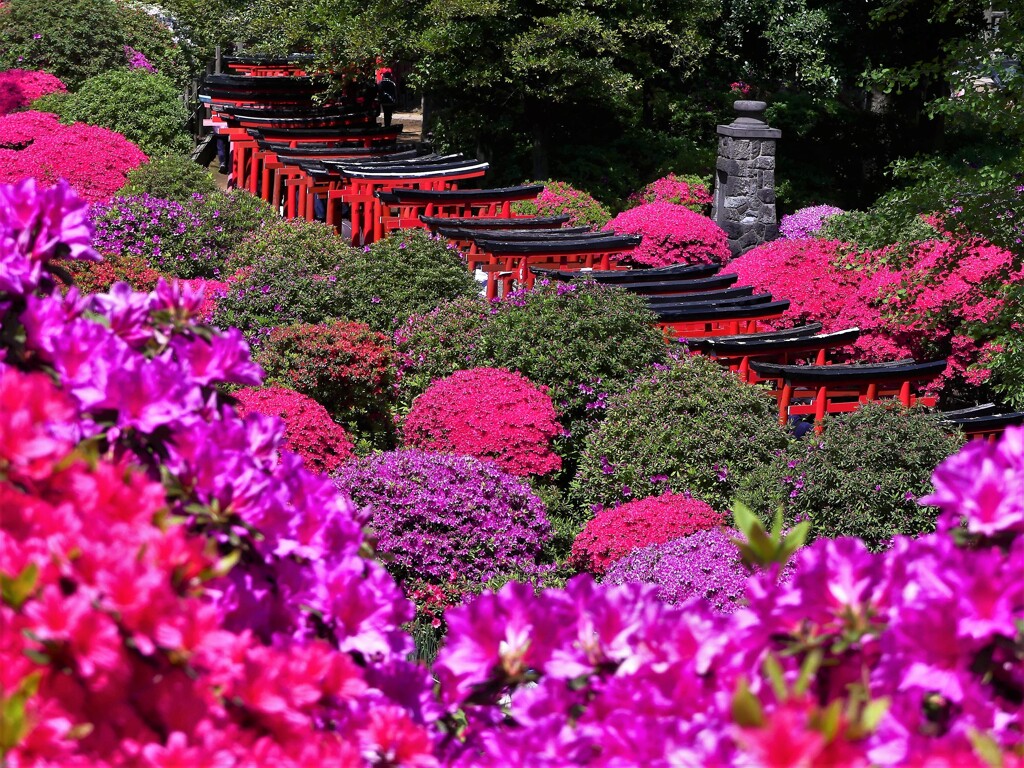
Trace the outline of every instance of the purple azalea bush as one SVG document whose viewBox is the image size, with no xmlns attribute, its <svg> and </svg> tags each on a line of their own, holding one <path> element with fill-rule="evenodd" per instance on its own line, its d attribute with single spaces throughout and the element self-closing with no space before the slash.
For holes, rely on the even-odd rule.
<svg viewBox="0 0 1024 768">
<path fill-rule="evenodd" d="M 363 507 L 377 538 L 377 550 L 388 557 L 388 568 L 398 579 L 442 583 L 458 581 L 479 589 L 481 584 L 495 576 L 512 571 L 526 575 L 538 573 L 537 559 L 550 534 L 543 504 L 525 482 L 484 461 L 468 456 L 429 453 L 421 450 L 403 450 L 372 455 L 341 468 L 336 483 L 359 507 Z"/>
<path fill-rule="evenodd" d="M 781 237 L 785 239 L 800 239 L 814 237 L 824 225 L 829 217 L 845 213 L 842 209 L 828 205 L 820 205 L 802 208 L 791 214 L 783 216 L 779 226 Z"/>
<path fill-rule="evenodd" d="M 671 605 L 681 604 L 693 598 L 701 598 L 718 613 L 732 613 L 742 604 L 750 571 L 742 563 L 738 549 L 732 541 L 736 533 L 717 528 L 634 550 L 611 565 L 603 578 L 603 583 L 617 585 L 633 583 L 654 584 L 657 588 L 657 597 Z M 792 568 L 787 565 L 780 578 L 788 578 Z"/>
</svg>

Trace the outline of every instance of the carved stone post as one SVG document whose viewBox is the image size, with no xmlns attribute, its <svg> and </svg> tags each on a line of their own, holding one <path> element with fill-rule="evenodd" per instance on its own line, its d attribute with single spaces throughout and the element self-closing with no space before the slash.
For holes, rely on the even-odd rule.
<svg viewBox="0 0 1024 768">
<path fill-rule="evenodd" d="M 712 217 L 727 234 L 731 251 L 736 256 L 759 244 L 775 238 L 779 234 L 775 202 L 775 164 L 776 144 L 782 132 L 767 125 L 763 119 L 766 102 L 741 100 L 734 103 L 737 117 L 730 125 L 718 125 L 719 143 Z"/>
</svg>

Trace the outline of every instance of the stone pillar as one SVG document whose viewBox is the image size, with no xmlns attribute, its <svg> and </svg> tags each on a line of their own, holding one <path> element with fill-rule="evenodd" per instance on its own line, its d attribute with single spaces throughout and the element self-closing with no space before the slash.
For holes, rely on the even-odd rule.
<svg viewBox="0 0 1024 768">
<path fill-rule="evenodd" d="M 763 120 L 766 102 L 741 100 L 733 103 L 738 117 L 730 124 L 717 126 L 719 138 L 712 217 L 727 234 L 731 251 L 736 256 L 759 244 L 778 237 L 778 227 L 775 202 L 775 158 L 777 141 L 781 136 L 781 130 L 769 127 Z"/>
</svg>

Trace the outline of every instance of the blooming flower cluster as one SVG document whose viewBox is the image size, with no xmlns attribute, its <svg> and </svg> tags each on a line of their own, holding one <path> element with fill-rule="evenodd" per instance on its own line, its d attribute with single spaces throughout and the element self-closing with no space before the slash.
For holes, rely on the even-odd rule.
<svg viewBox="0 0 1024 768">
<path fill-rule="evenodd" d="M 539 387 L 520 374 L 497 368 L 474 368 L 435 382 L 416 399 L 403 427 L 406 446 L 433 452 L 449 452 L 462 454 L 493 462 L 504 471 L 517 476 L 544 475 L 562 468 L 561 458 L 552 451 L 552 441 L 563 432 L 546 388 Z"/>
<path fill-rule="evenodd" d="M 68 266 L 75 285 L 81 293 L 91 293 L 106 292 L 117 282 L 127 283 L 134 289 L 147 292 L 154 290 L 161 277 L 168 280 L 168 276 L 152 268 L 144 258 L 131 254 L 114 255 L 109 253 L 103 253 L 103 261 L 93 262 L 75 262 Z M 205 298 L 210 298 L 210 292 L 206 291 Z"/>
<path fill-rule="evenodd" d="M 216 392 L 221 383 L 259 384 L 260 372 L 237 330 L 220 335 L 191 321 L 203 298 L 184 284 L 160 282 L 152 294 L 136 293 L 123 283 L 95 297 L 55 290 L 55 258 L 94 258 L 83 203 L 63 186 L 41 193 L 30 178 L 16 188 L 0 187 L 0 314 L 5 330 L 0 358 L 0 572 L 4 586 L 0 610 L 0 688 L 5 713 L 4 759 L 15 765 L 181 765 L 304 764 L 332 759 L 348 765 L 378 764 L 385 758 L 407 765 L 434 765 L 426 722 L 434 717 L 416 704 L 430 685 L 423 671 L 402 661 L 412 644 L 399 627 L 412 614 L 383 567 L 360 556 L 362 538 L 352 505 L 325 479 L 303 470 L 299 457 L 279 450 L 285 436 L 280 422 L 254 413 L 242 419 Z"/>
<path fill-rule="evenodd" d="M 1024 568 L 1024 430 L 1013 429 L 995 446 L 976 442 L 936 470 L 936 496 L 922 500 L 945 508 L 943 527 L 955 533 L 963 520 L 971 540 L 963 547 L 948 533 L 896 540 L 888 552 L 871 555 L 857 539 L 821 540 L 795 554 L 790 578 L 779 581 L 774 567 L 747 580 L 746 604 L 723 616 L 703 600 L 670 607 L 657 599 L 654 586 L 597 587 L 584 577 L 538 595 L 515 584 L 448 612 L 449 638 L 435 665 L 445 706 L 462 708 L 469 725 L 459 765 L 501 765 L 521 759 L 532 765 L 692 764 L 697 765 L 989 765 L 974 750 L 1013 766 L 1022 747 L 1020 702 L 1024 689 L 1024 655 L 1020 646 L 1024 596 L 1017 574 Z"/>
<path fill-rule="evenodd" d="M 28 106 L 32 101 L 50 93 L 66 91 L 66 86 L 58 77 L 41 70 L 32 70 L 13 69 L 0 72 L 0 117 Z"/>
<path fill-rule="evenodd" d="M 143 53 L 127 45 L 123 46 L 124 54 L 130 69 L 143 69 L 149 72 L 155 72 L 157 71 L 153 65 Z"/>
<path fill-rule="evenodd" d="M 0 265 L 42 262 L 0 288 L 0 509 L 0 662 L 0 695 L 3 699 L 3 759 L 14 766 L 217 765 L 471 766 L 660 765 L 1018 765 L 1024 744 L 1024 500 L 1024 429 L 1010 428 L 998 444 L 973 443 L 938 467 L 928 502 L 942 509 L 937 534 L 896 539 L 885 553 L 871 554 L 858 539 L 822 539 L 794 554 L 792 576 L 780 584 L 775 566 L 747 580 L 745 604 L 724 616 L 702 601 L 667 606 L 649 585 L 603 586 L 586 577 L 538 594 L 532 585 L 512 583 L 447 612 L 448 636 L 431 673 L 406 661 L 411 639 L 399 627 L 413 612 L 381 565 L 361 557 L 360 518 L 326 478 L 306 472 L 297 456 L 278 450 L 284 437 L 280 422 L 254 413 L 242 419 L 216 390 L 221 383 L 259 383 L 242 339 L 191 322 L 202 297 L 185 285 L 161 283 L 148 295 L 120 286 L 95 297 L 54 291 L 55 258 L 93 256 L 74 217 L 64 231 L 64 211 L 79 209 L 76 200 L 28 185 L 1 191 Z M 458 557 L 474 550 L 484 560 L 503 547 L 534 547 L 544 528 L 539 505 L 519 482 L 474 459 L 412 453 L 408 466 L 391 455 L 376 459 L 397 469 L 375 495 L 427 511 L 457 531 L 456 514 L 519 488 L 517 513 L 488 539 L 463 526 Z M 463 478 L 463 501 L 444 511 L 443 477 Z M 415 501 L 401 484 L 417 474 L 435 493 Z M 427 555 L 436 544 L 426 531 L 409 541 Z"/>
<path fill-rule="evenodd" d="M 604 584 L 646 583 L 658 586 L 657 597 L 669 604 L 683 604 L 695 597 L 703 599 L 718 613 L 732 613 L 741 605 L 750 571 L 741 561 L 739 552 L 730 533 L 720 528 L 713 528 L 658 544 L 652 544 L 636 549 L 610 565 L 602 580 Z M 788 566 L 783 575 L 787 577 L 792 568 Z"/>
<path fill-rule="evenodd" d="M 147 156 L 122 135 L 105 128 L 78 123 L 64 125 L 52 114 L 29 111 L 0 116 L 0 184 L 12 183 L 27 178 L 34 178 L 42 184 L 50 185 L 63 178 L 87 203 L 108 200 L 124 183 L 128 172 L 147 160 Z"/>
<path fill-rule="evenodd" d="M 829 331 L 859 326 L 862 334 L 851 350 L 855 359 L 886 360 L 912 356 L 924 359 L 950 356 L 950 366 L 935 387 L 956 376 L 976 385 L 987 379 L 990 372 L 980 363 L 987 358 L 986 334 L 991 334 L 1005 308 L 1005 286 L 1024 281 L 1024 273 L 1015 264 L 1013 253 L 981 241 L 952 238 L 916 242 L 896 265 L 890 249 L 858 253 L 848 244 L 814 239 L 779 240 L 755 248 L 730 264 L 725 271 L 740 275 L 740 282 L 791 300 L 783 321 L 789 323 L 817 320 Z"/>
<path fill-rule="evenodd" d="M 338 488 L 350 495 L 356 505 L 367 507 L 379 551 L 389 556 L 388 568 L 398 580 L 440 584 L 456 582 L 478 591 L 483 583 L 493 576 L 513 571 L 527 575 L 538 572 L 537 558 L 550 533 L 543 505 L 526 484 L 491 465 L 471 457 L 406 450 L 372 455 L 343 467 L 337 478 Z"/>
<path fill-rule="evenodd" d="M 314 398 L 335 418 L 360 430 L 375 431 L 391 428 L 390 408 L 395 396 L 392 363 L 394 352 L 384 335 L 371 331 L 365 324 L 336 321 L 320 325 L 300 324 L 272 329 L 261 341 L 259 359 L 271 380 Z"/>
<path fill-rule="evenodd" d="M 137 196 L 116 197 L 106 203 L 94 205 L 95 246 L 105 254 L 126 255 L 144 258 L 156 269 L 183 277 L 212 274 L 219 263 L 219 257 L 214 247 L 213 234 L 215 229 L 199 215 L 196 209 L 180 202 L 145 194 Z M 197 202 L 202 202 L 202 196 L 196 194 Z"/>
<path fill-rule="evenodd" d="M 344 429 L 333 421 L 324 407 L 311 398 L 295 391 L 279 387 L 241 389 L 233 394 L 238 401 L 238 411 L 242 416 L 252 412 L 280 418 L 285 425 L 285 439 L 282 447 L 302 457 L 306 466 L 314 472 L 326 473 L 335 471 L 353 455 L 353 447 Z"/>
<path fill-rule="evenodd" d="M 630 196 L 629 201 L 631 205 L 639 205 L 645 203 L 663 202 L 683 206 L 697 213 L 701 213 L 705 207 L 711 204 L 712 198 L 706 186 L 700 179 L 690 176 L 679 176 L 671 173 L 650 183 L 637 192 Z"/>
<path fill-rule="evenodd" d="M 620 213 L 607 224 L 605 229 L 620 234 L 642 235 L 643 239 L 640 245 L 626 256 L 630 262 L 651 267 L 659 267 L 682 263 L 726 263 L 730 257 L 727 237 L 724 231 L 710 219 L 695 212 L 684 206 L 666 202 L 654 202 L 643 204 Z"/>
<path fill-rule="evenodd" d="M 796 239 L 814 237 L 830 217 L 844 213 L 842 209 L 828 205 L 820 205 L 802 208 L 791 214 L 783 216 L 779 225 L 781 236 L 786 239 Z"/>
<path fill-rule="evenodd" d="M 570 561 L 579 570 L 600 574 L 604 573 L 610 565 L 635 549 L 661 543 L 719 526 L 723 523 L 723 516 L 708 504 L 689 495 L 668 492 L 658 496 L 653 496 L 598 510 L 574 541 Z"/>
<path fill-rule="evenodd" d="M 519 202 L 512 205 L 517 215 L 548 216 L 565 214 L 569 216 L 568 226 L 589 225 L 596 228 L 604 226 L 611 217 L 609 210 L 588 193 L 577 189 L 567 182 L 552 180 L 537 182 L 526 182 L 543 184 L 545 188 L 534 201 Z"/>
</svg>

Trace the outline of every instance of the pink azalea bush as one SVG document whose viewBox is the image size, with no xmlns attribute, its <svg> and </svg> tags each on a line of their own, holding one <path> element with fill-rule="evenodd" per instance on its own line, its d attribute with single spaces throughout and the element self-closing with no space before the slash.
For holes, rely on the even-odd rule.
<svg viewBox="0 0 1024 768">
<path fill-rule="evenodd" d="M 648 184 L 639 191 L 630 196 L 629 203 L 634 206 L 646 203 L 664 202 L 683 206 L 697 213 L 701 213 L 708 206 L 712 203 L 712 197 L 703 181 L 698 177 L 689 175 L 685 176 L 677 176 L 673 172 Z"/>
<path fill-rule="evenodd" d="M 104 128 L 78 123 L 64 125 L 52 114 L 29 111 L 0 116 L 0 183 L 10 183 L 33 177 L 41 184 L 50 185 L 63 178 L 82 198 L 91 203 L 108 200 L 124 184 L 128 172 L 146 161 L 148 157 L 122 135 Z"/>
<path fill-rule="evenodd" d="M 244 388 L 233 394 L 238 401 L 238 411 L 241 416 L 251 413 L 258 413 L 279 418 L 285 423 L 285 439 L 282 447 L 300 456 L 311 471 L 322 473 L 335 472 L 353 455 L 353 447 L 344 429 L 333 421 L 325 408 L 313 399 L 293 390 L 280 387 Z"/>
<path fill-rule="evenodd" d="M 588 225 L 595 228 L 605 225 L 611 217 L 607 208 L 587 192 L 577 189 L 567 182 L 552 180 L 535 182 L 523 182 L 529 184 L 544 184 L 544 189 L 534 201 L 515 202 L 512 207 L 517 215 L 542 216 L 569 215 L 568 226 Z"/>
<path fill-rule="evenodd" d="M 985 382 L 991 373 L 984 363 L 993 351 L 990 338 L 998 328 L 1006 306 L 1007 286 L 1024 281 L 1024 272 L 1011 252 L 980 240 L 951 238 L 927 240 L 912 244 L 900 259 L 891 248 L 861 253 L 848 244 L 815 239 L 779 240 L 757 247 L 728 265 L 725 271 L 739 274 L 739 282 L 790 300 L 783 323 L 821 322 L 826 332 L 859 326 L 862 335 L 851 349 L 853 360 L 888 360 L 911 356 L 921 359 L 948 358 L 949 366 L 936 387 L 953 380 L 976 386 Z"/>
<path fill-rule="evenodd" d="M 65 84 L 58 77 L 41 70 L 9 69 L 0 73 L 0 116 L 6 115 L 29 105 L 32 101 L 50 93 L 67 91 Z"/>
<path fill-rule="evenodd" d="M 794 553 L 791 578 L 781 583 L 772 564 L 746 582 L 745 603 L 726 616 L 700 601 L 673 606 L 659 600 L 652 585 L 603 586 L 584 575 L 555 590 L 514 582 L 446 612 L 446 640 L 432 668 L 408 662 L 410 606 L 379 562 L 364 558 L 363 520 L 344 496 L 281 448 L 281 422 L 253 413 L 243 419 L 217 392 L 224 383 L 258 384 L 259 376 L 240 336 L 194 323 L 201 297 L 181 283 L 162 283 L 150 294 L 118 286 L 103 295 L 59 294 L 52 273 L 63 259 L 96 258 L 82 204 L 65 187 L 43 192 L 30 182 L 0 191 L 0 476 L 0 687 L 4 719 L 2 759 L 11 766 L 369 766 L 764 765 L 783 766 L 1020 765 L 1024 737 L 1024 428 L 1010 428 L 998 443 L 974 442 L 936 468 L 933 493 L 920 501 L 940 508 L 937 533 L 895 540 L 886 552 L 871 554 L 857 538 L 821 540 Z M 787 556 L 769 539 L 775 564 Z"/>
<path fill-rule="evenodd" d="M 599 509 L 578 535 L 573 543 L 570 561 L 577 569 L 601 575 L 613 563 L 637 548 L 660 543 L 719 526 L 724 522 L 723 516 L 708 504 L 689 495 L 668 492 L 661 495 L 632 501 L 616 506 Z"/>
<path fill-rule="evenodd" d="M 621 234 L 642 235 L 643 239 L 640 245 L 626 256 L 631 263 L 652 267 L 659 267 L 682 263 L 726 263 L 730 257 L 727 237 L 724 231 L 710 219 L 695 212 L 684 206 L 666 202 L 654 202 L 640 205 L 622 212 L 612 219 L 603 229 Z"/>
<path fill-rule="evenodd" d="M 562 468 L 561 458 L 552 450 L 552 441 L 563 432 L 553 405 L 545 387 L 539 387 L 520 374 L 497 368 L 476 368 L 457 372 L 446 378 L 435 382 L 415 400 L 404 424 L 404 438 L 407 446 L 433 452 L 449 452 L 472 456 L 492 462 L 505 471 L 515 476 L 544 475 Z"/>
</svg>

